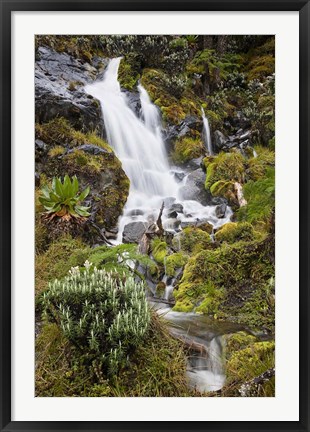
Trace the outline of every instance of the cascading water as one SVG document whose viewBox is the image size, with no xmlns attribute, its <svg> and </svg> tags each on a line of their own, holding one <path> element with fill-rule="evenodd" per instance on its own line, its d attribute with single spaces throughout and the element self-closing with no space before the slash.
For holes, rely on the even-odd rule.
<svg viewBox="0 0 310 432">
<path fill-rule="evenodd" d="M 208 153 L 211 157 L 213 154 L 212 144 L 211 137 L 209 122 L 207 117 L 206 116 L 203 108 L 201 108 L 202 112 L 203 124 L 203 128 L 205 139 L 206 144 L 208 152 Z"/>
<path fill-rule="evenodd" d="M 145 226 L 156 220 L 158 213 L 163 201 L 167 204 L 162 217 L 164 229 L 175 231 L 175 226 L 179 227 L 181 223 L 194 224 L 198 221 L 209 222 L 216 228 L 228 222 L 232 214 L 231 208 L 227 207 L 225 216 L 219 219 L 216 215 L 215 206 L 204 206 L 195 200 L 195 195 L 190 199 L 182 199 L 182 190 L 187 184 L 187 179 L 190 174 L 190 170 L 183 170 L 183 180 L 178 184 L 174 176 L 177 169 L 171 170 L 169 166 L 168 159 L 162 135 L 160 114 L 157 107 L 152 103 L 147 92 L 142 85 L 138 86 L 141 104 L 141 114 L 140 119 L 131 109 L 126 96 L 121 90 L 118 80 L 118 70 L 121 58 L 111 59 L 105 73 L 103 81 L 85 86 L 86 92 L 97 98 L 101 104 L 108 142 L 114 149 L 116 154 L 122 163 L 123 168 L 130 180 L 130 192 L 123 214 L 119 221 L 119 227 L 117 242 L 121 244 L 123 231 L 126 224 L 135 221 L 146 222 Z M 199 359 L 195 356 L 189 361 L 191 365 L 188 373 L 192 383 L 202 391 L 217 389 L 221 387 L 225 379 L 221 369 L 222 365 L 221 361 L 211 361 L 219 356 L 211 353 L 219 346 L 219 342 L 204 341 L 205 349 L 209 354 Z M 173 288 L 173 282 L 168 282 L 168 278 L 164 274 L 164 280 L 166 287 L 164 297 L 167 303 L 172 294 Z M 208 121 L 203 112 L 208 151 L 212 155 L 212 149 Z M 183 209 L 176 216 L 172 216 L 168 206 L 174 203 Z M 173 321 L 174 313 L 169 313 Z"/>
</svg>

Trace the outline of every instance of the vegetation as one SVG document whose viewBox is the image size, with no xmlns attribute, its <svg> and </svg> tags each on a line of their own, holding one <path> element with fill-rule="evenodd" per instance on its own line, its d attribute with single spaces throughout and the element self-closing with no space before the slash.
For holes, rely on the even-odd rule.
<svg viewBox="0 0 310 432">
<path fill-rule="evenodd" d="M 240 397 L 244 385 L 274 368 L 275 286 L 274 250 L 275 214 L 275 42 L 274 36 L 180 35 L 73 35 L 69 36 L 35 36 L 36 61 L 45 56 L 42 47 L 48 47 L 80 66 L 85 78 L 64 73 L 62 86 L 76 104 L 58 95 L 51 110 L 47 102 L 48 115 L 36 116 L 36 187 L 35 194 L 36 246 L 36 317 L 40 324 L 36 341 L 36 395 L 52 397 L 84 396 L 93 397 L 160 397 L 213 396 L 190 389 L 186 373 L 188 352 L 185 343 L 171 337 L 167 322 L 150 308 L 146 298 L 154 294 L 154 302 L 166 301 L 167 286 L 174 288 L 168 299 L 175 311 L 203 314 L 215 321 L 233 321 L 254 334 L 243 331 L 225 335 L 226 384 L 216 396 Z M 118 221 L 128 197 L 130 183 L 119 160 L 106 140 L 106 132 L 101 124 L 99 101 L 84 94 L 84 82 L 101 78 L 109 58 L 122 57 L 118 73 L 119 84 L 135 101 L 138 83 L 142 84 L 161 113 L 168 158 L 182 169 L 196 165 L 194 159 L 204 157 L 201 167 L 205 172 L 205 192 L 216 213 L 215 204 L 229 205 L 233 211 L 232 219 L 217 229 L 203 219 L 173 234 L 161 229 L 146 234 L 146 254 L 141 254 L 137 244 L 108 244 L 115 236 Z M 201 116 L 202 107 L 210 123 L 214 154 L 206 157 Z M 273 374 L 270 378 L 246 396 L 273 396 L 275 390 Z M 88 109 L 92 117 L 88 123 L 83 116 Z M 264 332 L 268 341 L 252 335 Z M 84 98 L 80 105 L 79 94 Z"/>
<path fill-rule="evenodd" d="M 54 176 L 51 189 L 47 186 L 45 186 L 41 189 L 42 195 L 39 199 L 47 212 L 52 217 L 56 216 L 68 219 L 72 217 L 87 217 L 91 215 L 88 211 L 89 207 L 81 206 L 80 203 L 84 201 L 90 191 L 89 187 L 87 188 L 79 194 L 79 184 L 76 176 L 72 177 L 72 182 L 67 174 L 62 183 L 61 179 Z"/>
</svg>

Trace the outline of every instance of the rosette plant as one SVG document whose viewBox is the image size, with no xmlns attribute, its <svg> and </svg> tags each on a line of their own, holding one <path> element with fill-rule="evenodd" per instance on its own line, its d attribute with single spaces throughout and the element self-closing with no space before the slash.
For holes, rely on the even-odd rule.
<svg viewBox="0 0 310 432">
<path fill-rule="evenodd" d="M 41 195 L 39 199 L 46 211 L 47 216 L 53 218 L 57 216 L 65 220 L 69 220 L 72 218 L 82 218 L 90 216 L 88 209 L 91 207 L 86 207 L 81 205 L 90 192 L 89 186 L 80 193 L 79 192 L 79 183 L 77 177 L 73 176 L 71 181 L 70 176 L 66 175 L 62 183 L 61 178 L 54 177 L 52 181 L 52 187 L 44 186 L 41 190 Z"/>
</svg>

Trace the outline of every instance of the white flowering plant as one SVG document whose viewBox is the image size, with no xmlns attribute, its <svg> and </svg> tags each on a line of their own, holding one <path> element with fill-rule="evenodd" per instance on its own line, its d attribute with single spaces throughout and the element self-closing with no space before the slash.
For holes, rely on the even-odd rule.
<svg viewBox="0 0 310 432">
<path fill-rule="evenodd" d="M 82 361 L 100 368 L 102 372 L 111 375 L 115 374 L 126 361 L 131 352 L 142 342 L 148 330 L 150 319 L 150 310 L 146 299 L 144 284 L 140 282 L 136 282 L 133 277 L 116 277 L 104 270 L 98 269 L 86 260 L 84 268 L 73 267 L 65 278 L 61 280 L 55 280 L 49 284 L 47 291 L 42 294 L 42 300 L 43 315 L 46 320 L 57 323 L 62 330 L 65 336 L 79 351 Z"/>
</svg>

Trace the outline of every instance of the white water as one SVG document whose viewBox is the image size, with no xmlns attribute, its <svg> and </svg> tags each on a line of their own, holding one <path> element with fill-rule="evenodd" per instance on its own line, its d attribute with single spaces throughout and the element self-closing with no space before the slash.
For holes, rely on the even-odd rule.
<svg viewBox="0 0 310 432">
<path fill-rule="evenodd" d="M 119 221 L 118 243 L 122 242 L 122 233 L 125 225 L 133 221 L 141 221 L 151 223 L 156 221 L 162 203 L 165 198 L 169 198 L 171 203 L 176 202 L 181 203 L 184 208 L 184 213 L 178 215 L 179 222 L 188 222 L 195 223 L 200 220 L 208 221 L 217 228 L 230 220 L 232 211 L 228 208 L 224 219 L 218 219 L 215 214 L 215 206 L 202 206 L 199 202 L 192 200 L 181 200 L 179 190 L 186 183 L 187 174 L 181 183 L 177 183 L 169 166 L 168 159 L 161 131 L 161 118 L 157 107 L 152 103 L 146 90 L 140 85 L 138 86 L 141 104 L 141 119 L 130 108 L 126 95 L 121 90 L 118 80 L 118 70 L 121 58 L 111 60 L 106 70 L 103 81 L 85 86 L 85 91 L 98 99 L 101 104 L 108 142 L 114 149 L 117 157 L 121 160 L 123 168 L 130 180 L 130 191 L 123 215 Z M 177 220 L 168 218 L 167 211 L 170 205 L 167 204 L 163 215 L 163 228 L 173 231 Z"/>
<path fill-rule="evenodd" d="M 203 108 L 201 108 L 202 112 L 203 124 L 203 129 L 205 137 L 205 142 L 207 147 L 208 153 L 211 157 L 213 154 L 212 144 L 211 137 L 210 128 L 208 119 L 206 116 Z"/>
</svg>

